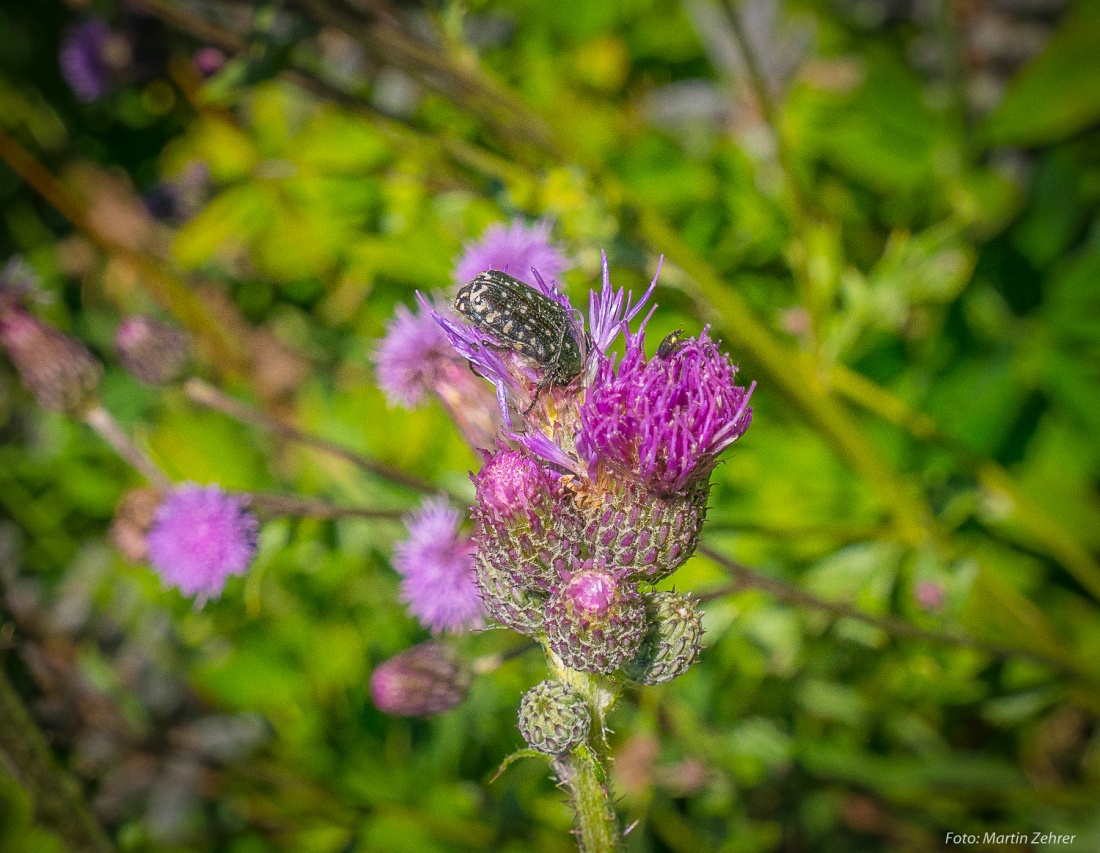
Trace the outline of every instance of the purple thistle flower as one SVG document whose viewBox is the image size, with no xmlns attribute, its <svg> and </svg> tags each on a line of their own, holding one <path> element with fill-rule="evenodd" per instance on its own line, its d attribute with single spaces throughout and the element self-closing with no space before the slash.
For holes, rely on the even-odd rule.
<svg viewBox="0 0 1100 853">
<path fill-rule="evenodd" d="M 447 336 L 433 315 L 437 309 L 426 300 L 423 309 L 415 312 L 403 305 L 398 305 L 374 356 L 378 381 L 390 404 L 410 409 L 418 407 L 436 383 L 440 371 L 448 364 L 461 361 L 451 346 Z"/>
<path fill-rule="evenodd" d="M 492 448 L 501 420 L 493 404 L 493 397 L 484 382 L 475 376 L 451 344 L 448 336 L 436 318 L 448 313 L 421 297 L 422 307 L 415 312 L 401 304 L 397 308 L 373 357 L 379 385 L 386 394 L 390 404 L 412 409 L 422 404 L 426 395 L 432 394 L 442 403 L 473 448 Z"/>
<path fill-rule="evenodd" d="M 461 631 L 479 627 L 483 624 L 483 607 L 474 579 L 474 543 L 472 539 L 459 533 L 460 513 L 448 505 L 445 498 L 432 498 L 424 501 L 418 510 L 407 519 L 408 539 L 396 545 L 393 566 L 402 577 L 401 596 L 419 622 L 435 633 L 447 630 Z"/>
<path fill-rule="evenodd" d="M 614 358 L 601 358 L 581 409 L 577 448 L 594 478 L 601 472 L 630 478 L 666 494 L 683 492 L 709 475 L 719 456 L 748 429 L 753 411 L 748 404 L 755 384 L 746 389 L 735 384 L 736 368 L 704 331 L 698 338 L 680 341 L 665 357 L 644 358 L 644 328 L 633 334 L 628 333 L 624 359 L 616 366 Z"/>
<path fill-rule="evenodd" d="M 503 271 L 533 287 L 538 287 L 552 298 L 562 299 L 552 287 L 548 293 L 545 289 L 546 285 L 536 280 L 531 270 L 537 270 L 545 282 L 553 283 L 570 265 L 559 249 L 548 240 L 552 224 L 544 219 L 529 226 L 517 218 L 508 228 L 498 224 L 490 226 L 479 240 L 467 243 L 455 269 L 455 280 L 460 285 L 469 282 L 480 273 L 491 270 Z"/>
<path fill-rule="evenodd" d="M 70 30 L 60 47 L 59 60 L 63 76 L 80 101 L 91 102 L 103 96 L 114 83 L 119 69 L 128 63 L 130 57 L 129 44 L 102 19 L 90 19 L 79 24 Z"/>
<path fill-rule="evenodd" d="M 167 585 L 176 587 L 187 595 L 197 595 L 200 602 L 220 594 L 229 575 L 244 575 L 255 556 L 259 523 L 240 498 L 226 493 L 216 485 L 203 487 L 193 484 L 186 484 L 171 491 L 158 508 L 152 528 L 145 539 L 150 561 Z"/>
</svg>

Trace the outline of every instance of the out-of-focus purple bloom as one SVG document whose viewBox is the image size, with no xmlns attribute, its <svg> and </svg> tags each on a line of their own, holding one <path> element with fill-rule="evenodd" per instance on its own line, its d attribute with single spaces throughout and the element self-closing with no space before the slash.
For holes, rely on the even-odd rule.
<svg viewBox="0 0 1100 853">
<path fill-rule="evenodd" d="M 944 606 L 946 596 L 943 585 L 935 581 L 929 580 L 923 580 L 917 583 L 914 593 L 916 601 L 921 608 L 927 611 L 938 611 Z"/>
<path fill-rule="evenodd" d="M 517 219 L 507 228 L 501 225 L 490 226 L 479 240 L 468 243 L 456 266 L 455 279 L 459 285 L 466 284 L 480 273 L 491 270 L 502 271 L 546 293 L 546 283 L 554 283 L 569 264 L 560 249 L 549 241 L 551 224 L 545 220 L 529 225 Z M 531 272 L 536 269 L 544 281 L 540 283 Z M 551 298 L 560 298 L 552 288 Z"/>
<path fill-rule="evenodd" d="M 66 81 L 80 100 L 87 102 L 95 101 L 104 95 L 116 81 L 120 70 L 129 63 L 131 56 L 130 46 L 125 37 L 115 31 L 102 19 L 90 19 L 79 24 L 70 30 L 61 45 L 59 57 L 62 73 Z"/>
<path fill-rule="evenodd" d="M 419 622 L 433 632 L 469 630 L 483 625 L 483 607 L 474 579 L 474 544 L 471 538 L 459 533 L 460 514 L 442 498 L 426 499 L 407 520 L 408 538 L 395 547 L 394 567 L 402 577 L 401 596 Z"/>
<path fill-rule="evenodd" d="M 224 53 L 219 47 L 207 46 L 197 50 L 192 59 L 193 66 L 198 74 L 204 78 L 213 77 L 224 65 L 227 59 Z"/>
<path fill-rule="evenodd" d="M 44 323 L 24 309 L 15 295 L 8 293 L 0 285 L 0 345 L 8 354 L 15 366 L 25 387 L 31 391 L 40 406 L 74 416 L 81 416 L 97 400 L 103 368 L 89 350 L 79 341 Z"/>
<path fill-rule="evenodd" d="M 442 403 L 474 448 L 491 448 L 500 425 L 500 418 L 487 385 L 471 372 L 469 364 L 455 350 L 435 316 L 450 316 L 446 309 L 439 309 L 421 296 L 422 307 L 415 312 L 399 304 L 374 356 L 377 378 L 390 403 L 411 409 L 420 406 L 428 394 L 432 394 Z"/>
<path fill-rule="evenodd" d="M 710 474 L 719 456 L 748 429 L 753 411 L 748 405 L 754 386 L 747 389 L 735 384 L 736 368 L 704 331 L 698 339 L 686 339 L 676 344 L 670 353 L 647 360 L 644 351 L 644 328 L 635 333 L 628 333 L 625 355 L 617 367 L 613 358 L 601 358 L 581 408 L 577 450 L 595 477 L 600 470 L 639 481 L 665 493 L 681 492 Z"/>
<path fill-rule="evenodd" d="M 434 307 L 427 307 L 415 312 L 403 305 L 398 305 L 374 357 L 378 382 L 391 404 L 411 409 L 419 406 L 438 381 L 440 371 L 450 364 L 461 361 L 451 346 L 445 333 L 432 314 Z"/>
<path fill-rule="evenodd" d="M 200 602 L 220 594 L 229 575 L 244 575 L 255 556 L 259 523 L 240 498 L 227 494 L 217 485 L 203 486 L 187 484 L 173 490 L 165 498 L 156 512 L 153 526 L 146 538 L 149 560 L 167 585 L 176 587 L 187 595 L 198 595 Z"/>
<path fill-rule="evenodd" d="M 153 385 L 167 384 L 180 378 L 189 358 L 189 347 L 187 337 L 177 328 L 155 319 L 143 316 L 132 316 L 125 319 L 116 330 L 115 346 L 121 362 L 127 371 L 141 381 Z"/>
<path fill-rule="evenodd" d="M 386 714 L 423 717 L 445 712 L 459 705 L 466 697 L 471 679 L 470 671 L 453 648 L 438 642 L 425 642 L 412 647 L 376 667 L 370 678 L 371 695 L 376 706 Z"/>
</svg>

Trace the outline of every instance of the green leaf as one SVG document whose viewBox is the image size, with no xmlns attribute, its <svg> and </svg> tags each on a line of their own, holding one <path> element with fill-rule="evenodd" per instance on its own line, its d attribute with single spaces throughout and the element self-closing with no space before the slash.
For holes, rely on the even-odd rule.
<svg viewBox="0 0 1100 853">
<path fill-rule="evenodd" d="M 1100 2 L 1086 0 L 1064 19 L 1061 30 L 1049 43 L 1046 48 L 1013 82 L 1000 106 L 987 120 L 980 134 L 988 145 L 1035 145 L 1063 139 L 1086 128 L 1100 120 Z"/>
</svg>

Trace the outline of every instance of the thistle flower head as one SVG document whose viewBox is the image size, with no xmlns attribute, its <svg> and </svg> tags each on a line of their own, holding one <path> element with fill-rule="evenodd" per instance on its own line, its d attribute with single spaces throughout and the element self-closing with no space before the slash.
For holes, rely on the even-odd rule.
<svg viewBox="0 0 1100 853">
<path fill-rule="evenodd" d="M 172 490 L 163 500 L 155 515 L 153 526 L 146 538 L 149 560 L 167 585 L 179 588 L 185 595 L 198 595 L 202 600 L 220 595 L 229 576 L 245 574 L 255 555 L 259 523 L 240 498 L 226 493 L 219 487 L 187 484 Z"/>
<path fill-rule="evenodd" d="M 115 347 L 124 368 L 132 375 L 144 383 L 155 385 L 167 384 L 180 378 L 189 359 L 189 348 L 186 336 L 178 329 L 166 323 L 145 316 L 132 316 L 125 319 L 116 330 Z"/>
<path fill-rule="evenodd" d="M 66 36 L 60 48 L 59 59 L 63 77 L 80 100 L 87 102 L 95 101 L 104 95 L 116 81 L 119 72 L 130 62 L 131 50 L 128 40 L 101 19 L 89 19 L 72 28 Z"/>
<path fill-rule="evenodd" d="M 602 472 L 642 482 L 661 494 L 679 493 L 708 478 L 722 452 L 743 435 L 751 423 L 752 410 L 748 404 L 752 390 L 735 384 L 736 369 L 705 332 L 697 338 L 682 340 L 664 356 L 645 359 L 644 330 L 627 336 L 626 353 L 617 366 L 612 358 L 601 359 L 581 407 L 577 448 L 593 477 Z"/>
<path fill-rule="evenodd" d="M 499 224 L 490 226 L 479 240 L 467 243 L 455 269 L 455 280 L 460 285 L 469 282 L 480 273 L 491 270 L 503 271 L 533 287 L 545 287 L 531 272 L 536 270 L 544 282 L 554 282 L 569 265 L 561 250 L 550 242 L 551 223 L 544 220 L 528 225 L 518 218 L 507 228 Z"/>
<path fill-rule="evenodd" d="M 385 713 L 392 715 L 422 717 L 445 712 L 459 705 L 466 697 L 471 679 L 468 668 L 454 649 L 443 643 L 432 641 L 414 646 L 379 665 L 372 673 L 370 681 L 371 696 L 376 706 Z"/>
<path fill-rule="evenodd" d="M 591 725 L 591 715 L 583 696 L 575 689 L 559 681 L 546 680 L 531 688 L 522 699 L 518 715 L 518 728 L 529 746 L 545 755 L 556 756 L 569 752 L 587 739 Z"/>
<path fill-rule="evenodd" d="M 391 404 L 411 409 L 417 407 L 438 381 L 440 371 L 447 365 L 459 361 L 444 332 L 428 310 L 413 311 L 403 305 L 398 305 L 374 356 L 378 382 Z"/>
<path fill-rule="evenodd" d="M 428 395 L 433 395 L 442 403 L 474 448 L 492 448 L 501 420 L 492 394 L 484 382 L 472 373 L 467 363 L 452 346 L 444 330 L 436 319 L 435 311 L 445 315 L 449 312 L 424 299 L 423 303 L 415 312 L 403 305 L 398 306 L 374 355 L 374 360 L 378 381 L 390 404 L 412 409 L 420 406 Z"/>
<path fill-rule="evenodd" d="M 441 498 L 427 499 L 406 521 L 408 538 L 395 547 L 394 567 L 402 577 L 401 594 L 410 611 L 422 625 L 434 632 L 449 630 L 459 631 L 479 627 L 483 624 L 482 606 L 474 579 L 474 544 L 472 539 L 459 532 L 461 515 Z"/>
</svg>

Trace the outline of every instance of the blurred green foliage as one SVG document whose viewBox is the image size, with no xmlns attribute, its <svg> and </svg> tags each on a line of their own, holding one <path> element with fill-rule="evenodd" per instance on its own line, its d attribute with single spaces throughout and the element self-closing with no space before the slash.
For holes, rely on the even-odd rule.
<svg viewBox="0 0 1100 853">
<path fill-rule="evenodd" d="M 639 291 L 667 252 L 650 335 L 711 324 L 757 387 L 753 427 L 716 473 L 708 545 L 797 591 L 964 642 L 935 642 L 748 585 L 708 600 L 703 660 L 675 683 L 630 694 L 613 716 L 616 778 L 631 851 L 938 850 L 946 832 L 1074 832 L 1074 850 L 1100 849 L 1100 492 L 1100 17 L 1097 3 L 939 3 L 745 0 L 731 18 L 711 0 L 404 5 L 313 2 L 259 7 L 179 1 L 129 4 L 7 5 L 0 9 L 0 127 L 72 190 L 88 220 L 75 228 L 15 171 L 0 165 L 0 256 L 22 253 L 44 279 L 40 316 L 85 340 L 108 364 L 104 401 L 173 479 L 312 495 L 368 506 L 413 507 L 415 494 L 195 406 L 179 389 L 153 390 L 125 376 L 110 348 L 121 315 L 174 310 L 201 350 L 201 374 L 272 413 L 468 497 L 475 459 L 438 407 L 411 412 L 386 407 L 368 359 L 395 305 L 446 287 L 462 243 L 512 216 L 548 217 L 576 264 L 564 283 L 582 305 L 607 250 L 615 283 Z M 105 542 L 117 499 L 139 480 L 85 426 L 36 409 L 6 361 L 0 368 L 0 497 L 5 665 L 123 850 L 569 851 L 570 812 L 540 762 L 519 762 L 491 783 L 497 765 L 521 743 L 513 721 L 521 692 L 542 677 L 539 655 L 524 655 L 478 680 L 464 706 L 430 722 L 387 718 L 372 707 L 365 683 L 374 665 L 423 637 L 399 604 L 389 556 L 402 527 L 389 521 L 295 519 L 266 523 L 255 567 L 201 610 L 161 587 L 148 566 L 128 563 Z M 64 85 L 55 58 L 67 26 L 98 13 L 142 46 L 140 59 L 97 103 L 81 104 Z M 0 846 L 11 851 L 50 849 L 19 786 L 0 774 Z M 698 556 L 677 574 L 677 588 L 707 592 L 730 582 L 721 564 Z M 215 36 L 243 49 L 204 84 L 190 57 Z M 519 638 L 495 630 L 462 639 L 471 656 L 509 649 Z M 264 735 L 212 748 L 210 733 L 256 718 Z M 150 194 L 167 186 L 189 200 L 156 220 Z"/>
</svg>

